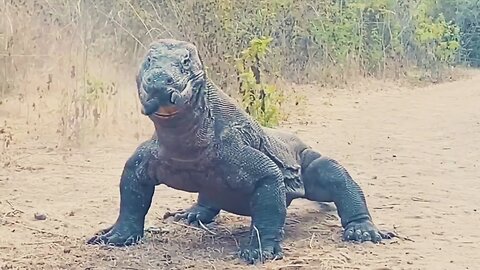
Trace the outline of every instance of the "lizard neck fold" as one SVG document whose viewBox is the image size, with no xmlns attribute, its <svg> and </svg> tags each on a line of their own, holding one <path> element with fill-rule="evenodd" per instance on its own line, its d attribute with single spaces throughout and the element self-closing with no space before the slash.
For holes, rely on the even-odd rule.
<svg viewBox="0 0 480 270">
<path fill-rule="evenodd" d="M 192 102 L 174 115 L 170 117 L 160 117 L 155 115 L 149 116 L 154 125 L 159 147 L 169 153 L 172 158 L 176 158 L 184 160 L 194 160 L 209 146 L 213 138 L 213 124 L 206 98 L 206 88 L 204 84 L 192 98 Z"/>
</svg>

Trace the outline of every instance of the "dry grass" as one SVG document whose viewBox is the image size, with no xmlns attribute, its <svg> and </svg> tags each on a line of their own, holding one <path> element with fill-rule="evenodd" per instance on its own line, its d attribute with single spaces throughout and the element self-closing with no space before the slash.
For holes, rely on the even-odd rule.
<svg viewBox="0 0 480 270">
<path fill-rule="evenodd" d="M 237 89 L 235 71 L 228 55 L 230 44 L 239 51 L 248 43 L 251 33 L 239 37 L 239 42 L 232 44 L 227 42 L 228 37 L 221 34 L 222 29 L 191 14 L 192 10 L 211 8 L 214 1 L 162 1 L 166 9 L 158 9 L 153 1 L 136 1 L 50 0 L 1 0 L 0 5 L 0 140 L 0 187 L 8 181 L 8 196 L 17 199 L 20 206 L 0 200 L 0 234 L 17 236 L 17 232 L 28 239 L 15 239 L 20 248 L 11 249 L 1 266 L 6 269 L 40 269 L 46 266 L 55 269 L 110 269 L 114 267 L 126 269 L 174 269 L 197 268 L 198 257 L 207 262 L 199 268 L 224 269 L 247 269 L 235 256 L 238 245 L 246 242 L 245 220 L 231 216 L 223 217 L 216 228 L 211 229 L 216 235 L 166 222 L 161 222 L 162 233 L 150 235 L 146 244 L 128 249 L 91 248 L 84 245 L 84 240 L 94 231 L 105 225 L 92 222 L 91 215 L 99 205 L 116 210 L 118 196 L 116 189 L 121 166 L 138 142 L 149 136 L 152 131 L 151 123 L 140 115 L 135 91 L 134 78 L 138 61 L 149 41 L 161 37 L 173 37 L 196 41 L 208 65 L 211 76 L 231 94 Z M 340 228 L 322 223 L 334 217 L 317 213 L 303 213 L 302 217 L 292 216 L 286 250 L 289 260 L 269 264 L 268 269 L 356 269 L 345 245 L 339 243 Z M 283 55 L 276 55 L 269 67 L 271 78 L 281 89 L 292 90 L 292 97 L 286 101 L 295 104 L 302 91 L 294 92 L 291 80 L 307 77 L 319 84 L 354 82 L 362 74 L 355 65 L 344 74 L 324 67 L 307 57 L 300 61 L 293 57 L 289 59 L 293 64 L 290 70 L 281 70 Z M 45 209 L 50 207 L 53 218 L 44 223 L 31 221 L 29 195 Z M 127 144 L 109 154 L 106 147 L 93 152 L 72 150 L 71 146 L 82 146 L 88 149 L 92 142 L 113 145 L 112 140 L 126 140 Z M 308 123 L 302 115 L 302 102 L 288 110 L 297 118 Z M 33 184 L 19 196 L 14 192 L 27 182 Z M 67 206 L 78 211 L 74 216 L 63 213 Z M 46 193 L 42 184 L 51 186 L 52 193 Z M 335 254 L 322 247 L 335 246 Z M 293 78 L 281 78 L 284 73 L 291 73 Z M 108 210 L 102 214 L 116 215 L 116 211 Z M 109 189 L 108 198 L 99 193 Z M 218 40 L 212 40 L 211 32 L 218 36 Z M 72 175 L 82 176 L 71 182 Z M 308 5 L 298 12 L 310 10 Z M 18 143 L 12 150 L 11 142 Z M 182 255 L 173 254 L 181 249 Z M 308 255 L 304 250 L 313 250 Z M 0 246 L 0 252 L 7 247 Z"/>
<path fill-rule="evenodd" d="M 109 26 L 109 17 L 94 17 L 87 8 L 86 1 L 30 1 L 20 2 L 3 1 L 1 6 L 3 16 L 1 37 L 4 45 L 0 53 L 2 70 L 2 90 L 1 94 L 2 106 L 10 115 L 21 115 L 26 117 L 24 124 L 29 126 L 29 131 L 39 135 L 43 133 L 57 133 L 61 144 L 76 143 L 85 143 L 84 139 L 101 137 L 100 129 L 110 129 L 118 123 L 118 119 L 127 119 L 131 123 L 123 130 L 119 127 L 118 133 L 139 138 L 139 134 L 142 130 L 135 100 L 134 75 L 137 67 L 132 59 L 122 59 L 125 54 L 119 46 L 112 45 L 113 40 L 98 42 L 92 35 L 98 33 L 92 29 L 102 24 Z M 11 107 L 8 102 L 17 99 L 22 101 L 22 106 Z M 51 126 L 52 122 L 56 123 L 57 130 L 45 130 L 42 126 Z M 48 119 L 42 120 L 39 111 L 49 111 Z M 48 124 L 39 126 L 40 121 Z M 123 133 L 131 130 L 133 133 Z"/>
<path fill-rule="evenodd" d="M 343 86 L 364 75 L 361 64 L 350 62 L 347 66 L 328 64 L 330 57 L 308 45 L 308 36 L 303 37 L 306 48 L 297 47 L 302 29 L 309 21 L 324 15 L 318 8 L 323 4 L 307 0 L 295 5 L 296 12 L 283 15 L 282 6 L 291 5 L 291 1 L 277 0 L 270 6 L 263 0 L 254 5 L 245 1 L 235 2 L 224 0 L 192 1 L 163 1 L 159 3 L 152 1 L 137 2 L 128 0 L 113 1 L 73 0 L 31 0 L 15 1 L 1 0 L 0 5 L 0 90 L 0 109 L 11 115 L 25 116 L 26 120 L 21 124 L 28 125 L 30 134 L 56 134 L 60 145 L 85 144 L 105 135 L 107 129 L 119 136 L 133 136 L 140 140 L 150 132 L 150 125 L 140 116 L 135 91 L 134 78 L 140 58 L 151 41 L 163 37 L 181 38 L 196 43 L 208 67 L 210 76 L 229 94 L 236 95 L 238 87 L 234 58 L 247 46 L 251 38 L 261 35 L 275 36 L 276 44 L 265 68 L 269 75 L 263 77 L 291 95 L 291 81 L 304 81 L 306 77 L 314 84 Z M 55 131 L 39 123 L 39 108 L 51 112 L 45 121 L 57 125 Z M 398 65 L 403 63 L 392 61 L 392 70 L 398 78 Z M 293 104 L 297 103 L 298 92 L 295 97 L 289 95 L 286 100 Z M 8 105 L 12 99 L 21 100 L 23 105 Z M 304 22 L 297 22 L 295 27 L 290 24 L 299 18 L 305 18 Z"/>
</svg>

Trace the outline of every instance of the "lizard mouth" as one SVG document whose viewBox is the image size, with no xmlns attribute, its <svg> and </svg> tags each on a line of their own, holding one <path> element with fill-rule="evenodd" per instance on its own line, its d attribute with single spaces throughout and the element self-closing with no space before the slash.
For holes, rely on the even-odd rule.
<svg viewBox="0 0 480 270">
<path fill-rule="evenodd" d="M 203 76 L 203 72 L 199 72 L 188 78 L 181 90 L 171 88 L 167 90 L 163 97 L 155 96 L 146 101 L 142 109 L 142 113 L 146 115 L 151 115 L 156 117 L 165 119 L 174 117 L 185 109 L 185 107 L 192 103 L 192 99 L 195 95 L 194 92 L 195 92 L 194 88 L 197 88 L 199 80 Z"/>
<path fill-rule="evenodd" d="M 154 114 L 156 117 L 165 118 L 170 118 L 178 114 L 181 111 L 177 108 L 175 108 L 171 106 L 169 107 L 160 107 L 159 110 L 154 113 Z"/>
</svg>

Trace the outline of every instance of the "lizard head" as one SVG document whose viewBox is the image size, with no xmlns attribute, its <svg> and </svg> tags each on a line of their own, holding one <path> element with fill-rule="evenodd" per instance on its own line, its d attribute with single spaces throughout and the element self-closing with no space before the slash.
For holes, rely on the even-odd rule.
<svg viewBox="0 0 480 270">
<path fill-rule="evenodd" d="M 169 39 L 160 39 L 150 44 L 149 48 L 140 66 L 136 79 L 138 92 L 142 107 L 142 113 L 149 116 L 153 115 L 157 117 L 168 118 L 176 114 L 181 111 L 187 106 L 191 104 L 199 90 L 205 85 L 205 71 L 196 46 L 188 42 Z"/>
</svg>

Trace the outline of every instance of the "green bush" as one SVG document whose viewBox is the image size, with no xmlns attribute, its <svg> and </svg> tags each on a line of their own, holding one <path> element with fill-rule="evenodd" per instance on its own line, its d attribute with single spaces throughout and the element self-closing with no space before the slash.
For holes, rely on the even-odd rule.
<svg viewBox="0 0 480 270">
<path fill-rule="evenodd" d="M 476 0 L 441 0 L 436 3 L 436 8 L 432 10 L 433 16 L 440 14 L 444 16 L 446 21 L 450 22 L 458 27 L 460 38 L 460 47 L 457 61 L 460 63 L 464 63 L 473 66 L 480 67 L 480 1 Z"/>
<path fill-rule="evenodd" d="M 237 58 L 237 70 L 239 77 L 239 92 L 242 97 L 242 104 L 245 110 L 263 126 L 273 127 L 279 124 L 281 113 L 280 109 L 281 105 L 282 97 L 279 93 L 276 86 L 272 84 L 267 84 L 262 81 L 263 68 L 262 63 L 268 53 L 272 38 L 255 38 L 250 41 L 250 46 L 241 52 L 241 57 Z"/>
<path fill-rule="evenodd" d="M 452 64 L 456 58 L 458 50 L 460 46 L 459 40 L 460 38 L 458 26 L 446 21 L 444 15 L 441 13 L 434 17 L 431 14 L 432 6 L 436 3 L 432 0 L 424 0 L 418 7 L 415 17 L 417 27 L 415 30 L 415 38 L 418 44 L 424 51 L 425 58 L 428 60 L 429 64 L 435 64 L 436 62 Z"/>
</svg>

